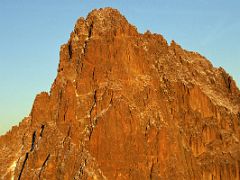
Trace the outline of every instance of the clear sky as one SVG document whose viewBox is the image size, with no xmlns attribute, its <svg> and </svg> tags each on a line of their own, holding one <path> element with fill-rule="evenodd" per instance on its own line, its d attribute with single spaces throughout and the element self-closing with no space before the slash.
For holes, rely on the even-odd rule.
<svg viewBox="0 0 240 180">
<path fill-rule="evenodd" d="M 26 116 L 30 113 L 34 98 L 36 94 L 42 91 L 49 91 L 51 85 L 56 75 L 59 58 L 59 46 L 67 41 L 70 33 L 73 29 L 76 20 L 81 16 L 86 16 L 91 9 L 110 6 L 120 10 L 130 22 L 136 26 L 140 32 L 144 32 L 149 29 L 150 31 L 162 34 L 169 42 L 173 39 L 185 49 L 196 51 L 208 58 L 216 67 L 221 66 L 229 72 L 237 82 L 240 85 L 240 8 L 240 0 L 131 0 L 42 0 L 38 1 L 28 0 L 0 0 L 0 105 L 0 134 L 5 133 L 12 125 L 17 124 Z"/>
</svg>

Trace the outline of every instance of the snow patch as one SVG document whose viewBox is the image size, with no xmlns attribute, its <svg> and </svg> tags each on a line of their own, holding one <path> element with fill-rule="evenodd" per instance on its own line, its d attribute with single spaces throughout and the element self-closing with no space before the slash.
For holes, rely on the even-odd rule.
<svg viewBox="0 0 240 180">
<path fill-rule="evenodd" d="M 103 116 L 109 109 L 112 105 L 110 103 L 107 108 L 103 109 L 99 114 L 94 117 L 94 121 L 98 118 Z"/>
<path fill-rule="evenodd" d="M 11 177 L 11 180 L 14 180 L 14 171 L 16 167 L 17 163 L 17 160 L 13 161 L 13 162 L 10 167 L 9 167 L 7 171 L 2 177 L 4 180 L 4 178 L 9 172 L 12 176 Z"/>
<path fill-rule="evenodd" d="M 16 167 L 17 163 L 17 160 L 15 160 L 11 165 L 9 169 L 10 171 L 14 171 Z"/>
<path fill-rule="evenodd" d="M 144 51 L 148 51 L 148 50 L 147 46 L 143 46 Z"/>
<path fill-rule="evenodd" d="M 91 91 L 87 93 L 83 94 L 79 94 L 76 89 L 75 92 L 76 97 L 84 98 L 85 97 L 90 96 L 94 94 L 95 93 Z"/>
</svg>

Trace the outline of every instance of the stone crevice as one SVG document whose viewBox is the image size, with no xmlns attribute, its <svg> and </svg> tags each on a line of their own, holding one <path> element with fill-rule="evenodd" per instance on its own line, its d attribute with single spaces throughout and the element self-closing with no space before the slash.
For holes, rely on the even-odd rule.
<svg viewBox="0 0 240 180">
<path fill-rule="evenodd" d="M 45 125 L 42 124 L 41 126 L 40 137 L 44 136 L 43 135 L 44 129 L 45 129 Z"/>
<path fill-rule="evenodd" d="M 35 147 L 36 135 L 36 131 L 34 131 L 34 133 L 32 135 L 32 140 L 31 147 L 30 151 L 33 151 Z"/>
<path fill-rule="evenodd" d="M 38 179 L 41 179 L 41 175 L 43 171 L 46 166 L 48 161 L 49 161 L 50 155 L 49 153 L 46 158 L 41 167 L 39 174 Z"/>
<path fill-rule="evenodd" d="M 84 42 L 83 47 L 83 53 L 85 57 L 86 54 L 89 41 L 92 36 L 93 30 L 93 22 L 92 22 L 89 27 L 88 34 L 88 35 Z"/>
<path fill-rule="evenodd" d="M 29 155 L 28 151 L 25 155 L 25 158 L 21 167 L 20 172 L 18 178 L 18 180 L 20 180 L 25 166 L 29 156 Z"/>
</svg>

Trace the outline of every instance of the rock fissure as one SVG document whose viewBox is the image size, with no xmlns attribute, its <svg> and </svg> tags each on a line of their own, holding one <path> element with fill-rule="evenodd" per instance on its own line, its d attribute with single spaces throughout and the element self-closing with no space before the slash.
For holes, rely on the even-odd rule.
<svg viewBox="0 0 240 180">
<path fill-rule="evenodd" d="M 41 125 L 40 137 L 44 136 L 43 135 L 44 130 L 45 126 L 46 125 Z"/>
<path fill-rule="evenodd" d="M 50 157 L 50 154 L 48 154 L 44 162 L 43 163 L 39 172 L 39 177 L 38 175 L 39 179 L 41 179 L 41 176 L 42 172 L 46 166 L 48 161 Z"/>
<path fill-rule="evenodd" d="M 91 120 L 92 118 L 92 113 L 95 107 L 96 107 L 97 101 L 97 97 L 96 93 L 97 95 L 97 90 L 94 90 L 93 97 L 93 102 L 90 108 L 89 113 Z"/>
<path fill-rule="evenodd" d="M 152 162 L 150 170 L 150 171 L 149 175 L 150 173 L 149 179 L 152 180 L 153 178 L 153 173 L 154 163 Z"/>
<path fill-rule="evenodd" d="M 91 23 L 89 27 L 88 35 L 84 42 L 83 49 L 83 53 L 85 57 L 87 50 L 87 48 L 88 44 L 91 37 L 92 37 L 93 27 L 93 23 Z"/>
<path fill-rule="evenodd" d="M 68 45 L 69 58 L 71 61 L 72 57 L 72 48 L 71 41 Z"/>
<path fill-rule="evenodd" d="M 34 131 L 34 133 L 32 135 L 32 140 L 30 152 L 32 152 L 33 151 L 35 147 L 36 135 L 36 131 Z"/>
<path fill-rule="evenodd" d="M 18 180 L 20 180 L 25 166 L 28 159 L 29 154 L 28 151 L 25 155 L 25 158 L 21 167 L 20 172 L 18 178 Z"/>
<path fill-rule="evenodd" d="M 64 145 L 68 137 L 69 139 L 71 131 L 71 126 L 69 126 L 68 129 L 67 134 L 64 138 L 62 142 L 63 146 Z"/>
</svg>

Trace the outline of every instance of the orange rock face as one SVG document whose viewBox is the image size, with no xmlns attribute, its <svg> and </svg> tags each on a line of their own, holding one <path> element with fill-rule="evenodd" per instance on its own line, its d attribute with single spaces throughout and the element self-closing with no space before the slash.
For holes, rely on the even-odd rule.
<svg viewBox="0 0 240 180">
<path fill-rule="evenodd" d="M 232 78 L 221 68 L 214 68 L 209 61 L 197 53 L 184 50 L 173 41 L 169 46 L 161 35 L 149 33 L 141 34 L 115 9 L 107 8 L 91 11 L 86 19 L 80 18 L 77 22 L 68 42 L 61 47 L 58 74 L 52 86 L 50 93 L 45 92 L 37 95 L 30 115 L 5 135 L 0 138 L 0 175 L 2 179 L 99 179 L 155 179 L 236 180 L 240 179 L 240 92 Z"/>
</svg>

